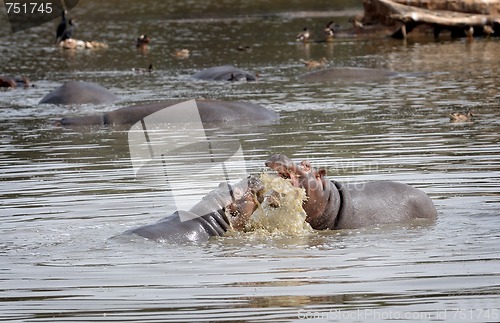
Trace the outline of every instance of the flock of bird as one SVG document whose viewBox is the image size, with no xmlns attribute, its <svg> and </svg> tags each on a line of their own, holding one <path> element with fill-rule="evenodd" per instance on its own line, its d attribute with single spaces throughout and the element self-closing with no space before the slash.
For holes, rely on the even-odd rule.
<svg viewBox="0 0 500 323">
<path fill-rule="evenodd" d="M 318 42 L 331 42 L 335 39 L 335 35 L 340 27 L 341 26 L 331 21 L 325 25 L 323 31 L 325 39 Z M 296 37 L 296 41 L 298 41 L 306 43 L 311 41 L 311 36 L 312 34 L 308 27 L 304 27 L 302 31 L 298 33 Z M 352 24 L 353 30 L 356 32 L 361 32 L 364 28 L 364 24 L 356 17 L 354 17 L 349 20 Z"/>
<path fill-rule="evenodd" d="M 55 44 L 66 49 L 89 48 L 104 48 L 108 46 L 103 43 L 92 41 L 90 42 L 73 39 L 73 33 L 76 26 L 74 19 L 67 19 L 66 15 L 66 11 L 62 11 L 61 20 L 56 30 Z M 25 77 L 17 78 L 13 78 L 5 76 L 0 76 L 0 87 L 9 88 L 13 88 L 21 86 L 28 87 L 31 85 L 29 79 Z M 340 26 L 331 21 L 325 25 L 323 31 L 325 39 L 318 42 L 332 42 Z M 466 113 L 460 112 L 454 112 L 450 114 L 450 122 L 469 122 L 473 121 L 473 114 L 469 109 Z M 320 60 L 300 60 L 308 69 L 323 68 L 328 65 L 328 61 L 324 57 Z M 138 49 L 146 51 L 148 46 L 152 39 L 144 34 L 138 37 L 135 44 Z M 296 41 L 307 43 L 311 41 L 311 31 L 306 27 L 296 35 Z M 355 17 L 349 20 L 352 24 L 354 32 L 362 31 L 364 27 L 360 20 Z M 174 52 L 173 56 L 180 59 L 184 59 L 189 57 L 190 53 L 188 49 L 181 49 Z M 147 69 L 132 69 L 139 73 L 152 73 L 154 68 L 151 63 Z M 474 33 L 472 27 L 465 32 L 468 37 Z M 491 34 L 494 30 L 488 30 L 484 29 L 485 34 Z"/>
<path fill-rule="evenodd" d="M 70 49 L 87 48 L 89 49 L 94 48 L 107 48 L 107 45 L 105 43 L 94 41 L 88 41 L 78 40 L 73 38 L 73 33 L 76 26 L 74 19 L 67 20 L 66 15 L 66 11 L 62 10 L 61 21 L 58 26 L 56 30 L 56 37 L 55 41 L 56 45 L 66 49 Z"/>
</svg>

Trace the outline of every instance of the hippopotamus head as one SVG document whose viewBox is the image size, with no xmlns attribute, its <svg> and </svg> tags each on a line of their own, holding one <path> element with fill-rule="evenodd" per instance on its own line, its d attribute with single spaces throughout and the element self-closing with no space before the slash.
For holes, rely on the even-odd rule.
<svg viewBox="0 0 500 323">
<path fill-rule="evenodd" d="M 264 186 L 260 179 L 254 176 L 250 176 L 246 181 L 244 180 L 230 186 L 228 186 L 232 201 L 227 207 L 229 217 L 229 221 L 233 229 L 238 230 L 242 230 L 252 214 L 263 200 L 263 196 Z"/>
<path fill-rule="evenodd" d="M 291 159 L 284 155 L 280 154 L 275 154 L 266 161 L 265 165 L 276 171 L 281 176 L 285 178 L 289 178 L 294 186 L 305 188 L 308 199 L 303 204 L 303 208 L 307 215 L 306 221 L 315 227 L 313 224 L 316 218 L 321 217 L 329 206 L 331 191 L 331 185 L 328 179 L 325 178 L 326 172 L 324 169 L 316 169 L 312 167 L 309 161 L 302 161 L 301 163 L 295 164 Z"/>
</svg>

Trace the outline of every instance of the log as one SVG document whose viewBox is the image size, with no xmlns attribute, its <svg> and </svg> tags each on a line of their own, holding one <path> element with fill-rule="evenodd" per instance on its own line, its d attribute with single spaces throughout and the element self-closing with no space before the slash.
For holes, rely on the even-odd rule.
<svg viewBox="0 0 500 323">
<path fill-rule="evenodd" d="M 405 5 L 434 11 L 435 10 L 442 10 L 466 13 L 474 14 L 495 15 L 500 15 L 500 1 L 496 0 L 480 0 L 482 1 L 474 0 L 393 0 L 393 2 Z"/>
<path fill-rule="evenodd" d="M 489 26 L 494 30 L 493 35 L 500 36 L 500 0 L 466 0 L 462 1 L 446 0 L 364 0 L 365 10 L 365 15 L 362 22 L 366 24 L 373 23 L 377 23 L 389 26 L 400 26 L 391 36 L 397 38 L 406 38 L 407 34 L 419 25 L 430 25 L 434 30 L 434 36 L 438 37 L 441 30 L 450 30 L 453 37 L 462 37 L 469 34 L 476 36 L 485 34 L 489 34 L 484 27 Z"/>
</svg>

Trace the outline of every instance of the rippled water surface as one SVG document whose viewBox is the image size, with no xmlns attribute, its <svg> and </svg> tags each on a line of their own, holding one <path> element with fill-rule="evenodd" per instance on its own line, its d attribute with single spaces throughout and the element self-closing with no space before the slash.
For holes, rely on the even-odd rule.
<svg viewBox="0 0 500 323">
<path fill-rule="evenodd" d="M 44 321 L 298 321 L 302 319 L 341 321 L 413 321 L 494 322 L 500 320 L 500 148 L 498 144 L 500 128 L 500 43 L 497 38 L 472 41 L 419 39 L 406 42 L 352 34 L 330 43 L 295 44 L 295 34 L 308 25 L 320 39 L 323 25 L 333 18 L 347 31 L 349 17 L 362 9 L 348 1 L 332 8 L 321 2 L 286 2 L 194 1 L 88 1 L 83 1 L 70 13 L 79 20 L 76 37 L 108 42 L 108 50 L 71 52 L 53 48 L 53 35 L 57 21 L 12 35 L 5 16 L 0 16 L 0 74 L 29 75 L 36 87 L 0 92 L 0 314 L 1 320 Z M 199 246 L 178 246 L 112 237 L 135 226 L 150 223 L 176 211 L 166 187 L 136 178 L 130 159 L 126 129 L 60 129 L 51 124 L 55 118 L 111 110 L 131 104 L 173 98 L 186 100 L 200 97 L 259 103 L 280 114 L 280 124 L 254 126 L 228 125 L 214 130 L 216 135 L 240 142 L 251 174 L 261 172 L 265 158 L 274 153 L 284 153 L 298 161 L 306 158 L 327 170 L 330 177 L 347 181 L 392 180 L 408 183 L 429 193 L 440 214 L 436 224 L 414 224 L 316 233 L 303 237 L 231 236 L 212 240 Z M 300 60 L 327 58 L 331 65 L 382 68 L 400 72 L 400 76 L 378 81 L 302 83 L 296 76 L 306 71 Z M 112 90 L 122 99 L 114 105 L 53 106 L 37 104 L 43 95 L 70 78 L 96 82 Z M 203 67 L 230 63 L 259 74 L 259 82 L 230 84 L 194 81 L 189 76 Z M 185 183 L 178 173 L 178 184 L 190 187 L 193 203 L 218 184 L 214 178 Z M 449 124 L 449 112 L 474 110 L 474 123 Z M 133 40 L 143 32 L 154 39 L 147 53 L 136 51 Z M 181 48 L 191 49 L 191 58 L 179 61 L 171 54 Z M 130 69 L 151 64 L 155 65 L 155 74 L 137 74 Z M 237 46 L 250 46 L 242 53 Z"/>
</svg>

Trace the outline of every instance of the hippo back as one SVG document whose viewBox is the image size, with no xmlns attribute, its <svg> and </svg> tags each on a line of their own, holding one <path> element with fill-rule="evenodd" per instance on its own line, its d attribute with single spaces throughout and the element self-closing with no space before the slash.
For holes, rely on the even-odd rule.
<svg viewBox="0 0 500 323">
<path fill-rule="evenodd" d="M 70 81 L 63 84 L 63 85 L 44 96 L 40 102 L 40 104 L 109 104 L 117 101 L 118 99 L 115 95 L 105 88 L 94 83 L 78 81 Z"/>
<path fill-rule="evenodd" d="M 265 124 L 277 122 L 279 118 L 278 114 L 260 105 L 246 102 L 207 100 L 196 100 L 196 102 L 201 120 L 205 124 L 224 123 L 229 124 L 233 122 L 242 122 L 250 124 Z M 125 107 L 109 112 L 103 114 L 87 116 L 65 118 L 61 119 L 60 124 L 66 126 L 78 126 L 95 125 L 99 126 L 106 125 L 131 125 L 137 122 L 151 114 L 184 101 L 172 100 L 154 103 Z"/>
</svg>

